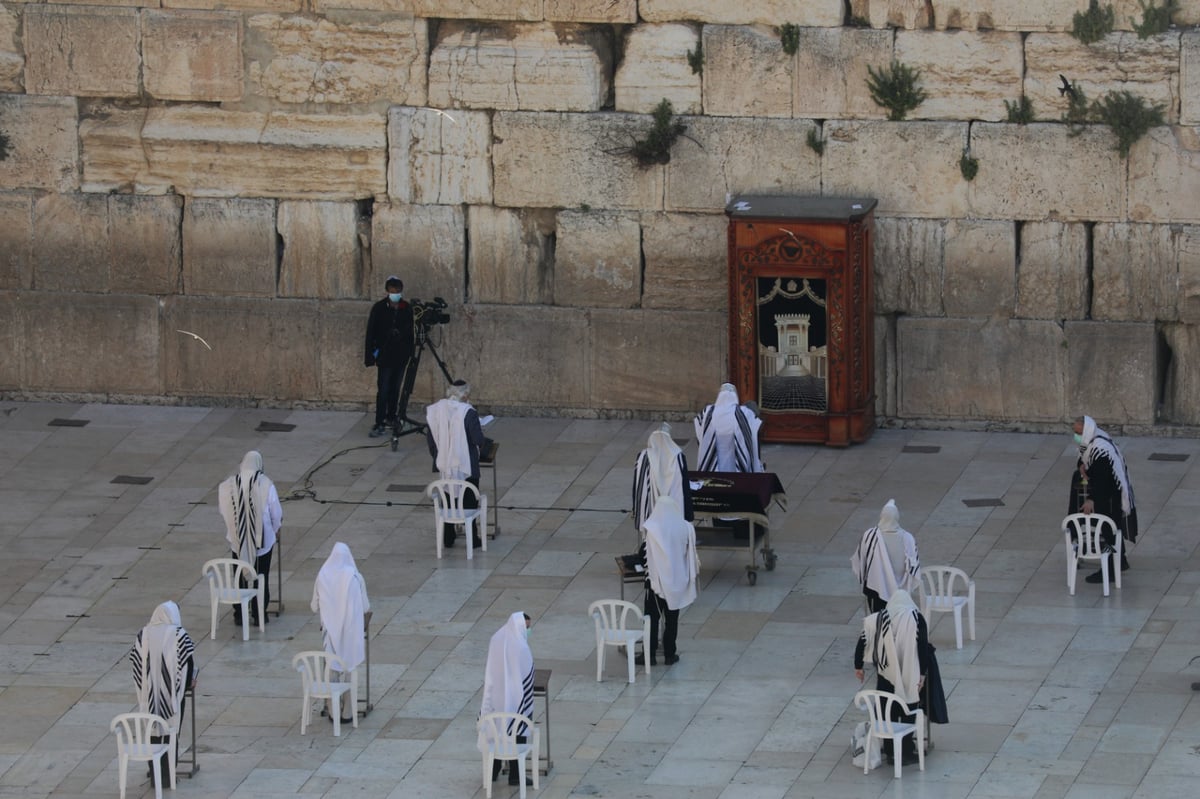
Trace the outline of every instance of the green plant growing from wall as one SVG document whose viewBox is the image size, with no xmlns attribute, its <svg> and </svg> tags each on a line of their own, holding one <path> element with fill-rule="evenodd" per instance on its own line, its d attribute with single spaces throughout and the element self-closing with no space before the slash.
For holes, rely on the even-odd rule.
<svg viewBox="0 0 1200 799">
<path fill-rule="evenodd" d="M 1142 11 L 1142 22 L 1138 22 L 1131 17 L 1130 21 L 1140 40 L 1157 34 L 1165 32 L 1170 28 L 1172 14 L 1180 8 L 1174 0 L 1164 0 L 1163 6 L 1156 6 L 1152 0 L 1148 3 L 1144 0 L 1139 0 L 1139 5 Z"/>
<path fill-rule="evenodd" d="M 979 160 L 970 156 L 970 147 L 964 148 L 959 163 L 960 171 L 964 179 L 969 182 L 974 180 L 978 173 L 979 167 Z"/>
<path fill-rule="evenodd" d="M 867 82 L 872 100 L 878 105 L 888 110 L 888 119 L 894 121 L 903 120 L 909 111 L 914 110 L 927 98 L 927 94 L 919 85 L 920 71 L 894 60 L 888 68 L 877 70 L 868 64 L 869 76 Z"/>
<path fill-rule="evenodd" d="M 810 128 L 806 136 L 806 143 L 818 156 L 823 155 L 825 147 L 825 143 L 820 136 L 818 127 Z"/>
<path fill-rule="evenodd" d="M 1104 8 L 1100 9 L 1098 0 L 1090 0 L 1088 10 L 1074 13 L 1071 35 L 1084 44 L 1089 44 L 1099 41 L 1113 31 L 1115 23 L 1115 12 L 1111 4 Z"/>
<path fill-rule="evenodd" d="M 674 118 L 673 106 L 669 100 L 664 97 L 652 112 L 653 124 L 643 139 L 636 140 L 629 151 L 636 159 L 640 167 L 646 167 L 658 164 L 670 163 L 670 149 L 678 138 L 686 132 L 686 125 Z"/>
<path fill-rule="evenodd" d="M 1025 125 L 1035 120 L 1032 100 L 1023 94 L 1017 101 L 1012 102 L 1005 100 L 1005 104 L 1007 115 L 1007 122 L 1021 125 Z"/>
<path fill-rule="evenodd" d="M 1083 132 L 1085 126 L 1092 122 L 1088 98 L 1083 88 L 1076 84 L 1072 84 L 1068 93 L 1069 105 L 1062 117 L 1063 121 L 1067 123 L 1070 135 L 1076 136 Z"/>
<path fill-rule="evenodd" d="M 792 56 L 798 52 L 800 30 L 799 26 L 791 23 L 786 23 L 775 28 L 775 30 L 780 39 L 781 45 L 785 55 Z"/>
<path fill-rule="evenodd" d="M 1091 107 L 1091 115 L 1097 122 L 1107 125 L 1117 138 L 1117 150 L 1121 158 L 1127 158 L 1131 147 L 1152 128 L 1164 124 L 1163 105 L 1149 105 L 1142 97 L 1125 90 L 1108 93 L 1099 100 L 1094 102 Z"/>
<path fill-rule="evenodd" d="M 687 53 L 687 60 L 693 74 L 702 74 L 704 65 L 704 56 L 702 46 L 702 41 L 698 40 L 695 50 L 689 50 Z"/>
</svg>

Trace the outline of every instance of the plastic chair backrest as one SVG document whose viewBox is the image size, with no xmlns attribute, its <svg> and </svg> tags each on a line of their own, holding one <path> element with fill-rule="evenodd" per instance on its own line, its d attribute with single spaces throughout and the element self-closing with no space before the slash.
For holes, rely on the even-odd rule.
<svg viewBox="0 0 1200 799">
<path fill-rule="evenodd" d="M 447 511 L 458 513 L 463 513 L 463 499 L 465 492 L 469 491 L 473 493 L 477 502 L 479 498 L 479 489 L 471 483 L 465 480 L 438 479 L 430 483 L 426 490 L 426 494 L 432 498 L 436 511 L 440 513 Z"/>
<path fill-rule="evenodd" d="M 1078 513 L 1065 516 L 1062 525 L 1063 532 L 1072 535 L 1077 547 L 1078 557 L 1088 559 L 1099 559 L 1103 557 L 1102 548 L 1102 534 L 1107 529 L 1110 536 L 1115 537 L 1117 532 L 1115 523 L 1110 517 L 1100 514 L 1089 514 Z"/>
<path fill-rule="evenodd" d="M 867 711 L 872 728 L 876 733 L 891 736 L 896 734 L 895 724 L 900 724 L 891 720 L 891 704 L 899 704 L 907 714 L 908 708 L 896 694 L 872 689 L 859 691 L 855 696 L 854 700 L 855 706 Z"/>
<path fill-rule="evenodd" d="M 147 751 L 151 745 L 151 736 L 169 736 L 172 732 L 166 720 L 155 714 L 139 712 L 131 712 L 118 715 L 112 719 L 110 730 L 116 734 L 120 751 L 127 752 L 131 747 Z"/>
<path fill-rule="evenodd" d="M 254 586 L 259 578 L 253 566 L 247 562 L 231 558 L 220 558 L 207 561 L 203 567 L 202 572 L 218 591 L 241 590 L 240 580 L 245 579 L 249 586 Z"/>
<path fill-rule="evenodd" d="M 526 729 L 533 729 L 533 720 L 527 716 L 511 712 L 494 712 L 482 716 L 477 723 L 477 728 L 489 742 L 494 755 L 500 759 L 512 759 L 519 756 L 519 745 L 516 739 L 517 733 L 524 723 Z"/>
<path fill-rule="evenodd" d="M 961 582 L 961 590 L 964 596 L 969 592 L 970 577 L 962 570 L 951 566 L 928 566 L 921 568 L 920 573 L 923 593 L 933 607 L 946 610 L 951 609 L 957 586 Z M 943 601 L 937 603 L 938 598 Z"/>
<path fill-rule="evenodd" d="M 633 630 L 641 630 L 643 626 L 643 614 L 637 605 L 627 601 L 616 599 L 595 600 L 589 607 L 589 613 L 596 621 L 606 636 L 610 632 Z M 634 623 L 630 624 L 631 615 Z"/>
<path fill-rule="evenodd" d="M 344 664 L 336 655 L 320 650 L 308 650 L 295 655 L 292 662 L 293 668 L 300 672 L 306 688 L 310 689 L 316 682 L 332 683 L 331 675 L 335 671 L 343 674 L 347 671 Z"/>
</svg>

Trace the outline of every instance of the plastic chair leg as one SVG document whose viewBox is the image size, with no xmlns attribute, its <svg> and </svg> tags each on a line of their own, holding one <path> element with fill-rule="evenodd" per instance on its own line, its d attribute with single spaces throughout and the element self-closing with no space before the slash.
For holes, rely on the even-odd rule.
<svg viewBox="0 0 1200 799">
<path fill-rule="evenodd" d="M 128 757 L 122 751 L 118 758 L 118 778 L 120 795 L 121 799 L 125 799 L 128 765 Z"/>
<path fill-rule="evenodd" d="M 635 684 L 635 656 L 634 652 L 635 648 L 634 644 L 630 643 L 626 648 L 627 652 L 628 680 L 630 684 Z M 649 652 L 647 652 L 644 658 L 644 662 L 648 663 Z"/>
<path fill-rule="evenodd" d="M 894 768 L 894 778 L 898 779 L 902 778 L 902 762 L 903 758 L 901 754 L 903 747 L 903 736 L 898 738 L 892 737 Z"/>
<path fill-rule="evenodd" d="M 168 736 L 170 776 L 171 790 L 176 790 L 177 774 L 177 751 L 176 744 L 178 735 L 178 731 L 174 731 Z"/>
<path fill-rule="evenodd" d="M 216 639 L 218 604 L 216 595 L 210 592 L 211 620 L 211 624 L 210 637 L 212 641 Z"/>
<path fill-rule="evenodd" d="M 519 793 L 520 799 L 526 799 L 526 781 L 525 777 L 526 769 L 525 765 L 526 759 L 524 755 L 519 755 L 509 769 L 516 767 L 518 770 L 519 786 Z"/>
<path fill-rule="evenodd" d="M 491 799 L 492 791 L 492 783 L 491 774 L 493 767 L 493 759 L 490 752 L 483 754 L 482 765 L 482 779 L 485 789 L 485 793 L 486 799 Z"/>
<path fill-rule="evenodd" d="M 602 677 L 605 657 L 605 647 L 606 645 L 602 640 L 598 639 L 597 642 L 597 658 L 596 679 L 597 683 L 602 681 Z"/>
<path fill-rule="evenodd" d="M 335 737 L 340 737 L 340 724 L 341 712 L 340 705 L 341 695 L 335 691 L 332 691 L 330 700 L 333 725 Z"/>
<path fill-rule="evenodd" d="M 473 543 L 474 537 L 474 520 L 468 518 L 463 525 L 464 536 L 466 540 L 465 544 L 467 553 L 467 560 L 472 560 L 474 549 Z"/>
<path fill-rule="evenodd" d="M 353 728 L 358 728 L 358 679 L 357 670 L 351 671 L 350 680 L 351 685 L 350 692 L 350 708 Z"/>
<path fill-rule="evenodd" d="M 311 698 L 306 688 L 304 693 L 301 717 L 301 735 L 305 735 L 307 726 L 309 725 L 311 710 Z"/>
<path fill-rule="evenodd" d="M 962 605 L 956 605 L 954 607 L 954 616 L 956 635 L 956 641 L 957 649 L 962 649 L 963 644 L 962 635 Z"/>
<path fill-rule="evenodd" d="M 258 611 L 259 626 L 260 632 L 265 632 L 266 617 L 264 603 L 264 590 L 260 587 L 255 597 L 257 605 Z"/>
<path fill-rule="evenodd" d="M 1102 577 L 1103 596 L 1107 597 L 1110 595 L 1109 582 L 1110 577 L 1109 572 L 1109 563 L 1112 558 L 1105 556 L 1100 561 Z"/>
<path fill-rule="evenodd" d="M 162 799 L 162 785 L 161 762 L 159 757 L 154 757 L 151 762 L 151 765 L 155 790 L 155 795 L 156 799 Z"/>
</svg>

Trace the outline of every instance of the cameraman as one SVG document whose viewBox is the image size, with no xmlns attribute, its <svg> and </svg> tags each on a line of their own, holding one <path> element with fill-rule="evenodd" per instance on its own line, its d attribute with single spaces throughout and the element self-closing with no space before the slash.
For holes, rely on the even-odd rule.
<svg viewBox="0 0 1200 799">
<path fill-rule="evenodd" d="M 370 438 L 386 435 L 388 427 L 397 425 L 397 409 L 402 381 L 414 351 L 414 316 L 412 306 L 403 299 L 403 282 L 395 275 L 388 277 L 385 283 L 386 297 L 375 303 L 371 309 L 366 329 L 364 363 L 366 367 L 376 366 L 378 370 L 374 425 L 369 434 Z"/>
</svg>

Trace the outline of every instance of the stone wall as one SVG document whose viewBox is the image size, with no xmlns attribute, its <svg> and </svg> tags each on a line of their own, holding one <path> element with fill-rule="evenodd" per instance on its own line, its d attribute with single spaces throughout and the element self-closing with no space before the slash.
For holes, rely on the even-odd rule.
<svg viewBox="0 0 1200 799">
<path fill-rule="evenodd" d="M 1200 425 L 1200 394 L 1187 364 L 1200 344 L 1200 0 L 1180 0 L 1170 31 L 1143 39 L 1133 32 L 1138 0 L 1114 0 L 1117 31 L 1087 47 L 1069 35 L 1073 16 L 1088 0 L 611 0 L 86 0 L 46 3 L 1 1 L 0 6 L 0 130 L 12 140 L 0 176 L 0 391 L 12 396 L 82 394 L 121 399 L 357 405 L 373 396 L 373 372 L 361 366 L 364 317 L 388 274 L 401 274 L 410 297 L 445 297 L 454 320 L 434 336 L 453 373 L 471 378 L 480 404 L 526 413 L 681 415 L 707 402 L 726 373 L 726 199 L 736 193 L 876 196 L 877 412 L 896 423 L 1046 425 L 1087 411 L 1111 425 Z M 1120 159 L 1108 128 L 1067 129 L 1060 74 L 1093 97 L 1126 90 L 1162 107 L 1165 118 Z M 903 121 L 890 121 L 866 90 L 867 71 L 895 60 L 919 69 L 927 100 Z M 688 125 L 667 163 L 642 168 L 629 152 L 664 97 Z M 416 385 L 418 402 L 440 396 L 441 375 L 427 362 Z M 1012 124 L 1005 106 L 1025 95 L 1037 120 Z M 778 26 L 798 26 L 798 51 L 785 54 Z M 967 182 L 958 163 L 965 151 L 979 161 L 978 176 Z"/>
</svg>

